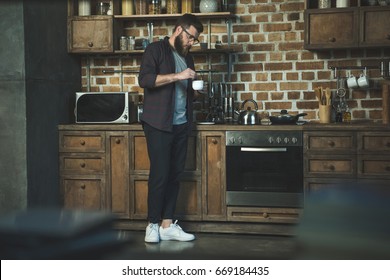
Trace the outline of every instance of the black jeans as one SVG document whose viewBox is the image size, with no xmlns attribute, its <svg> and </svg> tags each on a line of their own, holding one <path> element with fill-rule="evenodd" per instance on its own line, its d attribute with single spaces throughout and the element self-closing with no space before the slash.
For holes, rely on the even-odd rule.
<svg viewBox="0 0 390 280">
<path fill-rule="evenodd" d="M 188 140 L 188 124 L 175 125 L 172 132 L 162 131 L 152 127 L 144 122 L 143 127 L 146 138 L 149 158 L 150 160 L 150 171 L 148 183 L 148 220 L 152 223 L 157 223 L 162 219 L 173 219 L 180 185 L 179 180 L 180 175 L 183 173 L 186 159 Z"/>
</svg>

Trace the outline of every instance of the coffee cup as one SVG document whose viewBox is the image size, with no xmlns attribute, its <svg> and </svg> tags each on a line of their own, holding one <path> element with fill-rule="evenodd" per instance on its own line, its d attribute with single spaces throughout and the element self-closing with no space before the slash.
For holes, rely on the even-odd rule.
<svg viewBox="0 0 390 280">
<path fill-rule="evenodd" d="M 358 80 L 358 84 L 360 88 L 367 88 L 369 85 L 369 79 L 366 75 L 362 73 L 359 78 Z"/>
<path fill-rule="evenodd" d="M 194 90 L 198 90 L 198 91 L 203 89 L 204 85 L 204 81 L 202 80 L 193 80 L 192 83 L 192 87 Z"/>
<path fill-rule="evenodd" d="M 358 83 L 357 78 L 353 75 L 351 75 L 347 80 L 347 84 L 350 89 L 358 88 Z"/>
</svg>

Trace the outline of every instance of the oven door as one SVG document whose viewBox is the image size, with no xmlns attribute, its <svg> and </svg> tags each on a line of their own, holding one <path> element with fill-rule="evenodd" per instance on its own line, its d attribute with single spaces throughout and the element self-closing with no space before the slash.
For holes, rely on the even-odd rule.
<svg viewBox="0 0 390 280">
<path fill-rule="evenodd" d="M 303 148 L 299 146 L 275 147 L 255 147 L 233 146 L 227 146 L 226 151 L 227 185 L 227 204 L 239 206 L 262 206 L 285 207 L 301 207 L 303 204 Z"/>
</svg>

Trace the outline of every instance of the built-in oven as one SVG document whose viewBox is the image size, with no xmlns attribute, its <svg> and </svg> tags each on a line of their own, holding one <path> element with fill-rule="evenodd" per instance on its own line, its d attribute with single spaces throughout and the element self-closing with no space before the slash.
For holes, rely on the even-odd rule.
<svg viewBox="0 0 390 280">
<path fill-rule="evenodd" d="M 226 138 L 226 172 L 227 194 L 227 206 L 252 206 L 275 207 L 303 207 L 303 137 L 301 131 L 294 131 L 272 130 L 270 131 L 227 131 Z"/>
</svg>

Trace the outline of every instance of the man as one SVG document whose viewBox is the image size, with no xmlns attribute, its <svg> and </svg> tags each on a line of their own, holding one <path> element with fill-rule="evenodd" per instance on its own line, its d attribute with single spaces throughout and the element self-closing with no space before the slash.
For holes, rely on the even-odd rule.
<svg viewBox="0 0 390 280">
<path fill-rule="evenodd" d="M 142 121 L 144 132 L 146 137 L 150 166 L 150 172 L 148 184 L 148 218 L 149 224 L 146 228 L 145 242 L 158 242 L 162 240 L 190 241 L 195 239 L 194 235 L 183 231 L 177 222 L 173 223 L 174 212 L 179 191 L 179 176 L 183 173 L 187 151 L 187 143 L 192 123 L 194 91 L 191 86 L 192 80 L 196 78 L 193 58 L 189 53 L 190 48 L 197 43 L 199 35 L 203 30 L 203 24 L 193 14 L 185 14 L 178 19 L 171 37 L 166 37 L 161 41 L 151 43 L 145 50 L 140 67 L 139 84 L 144 90 L 144 99 Z"/>
</svg>

